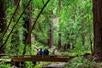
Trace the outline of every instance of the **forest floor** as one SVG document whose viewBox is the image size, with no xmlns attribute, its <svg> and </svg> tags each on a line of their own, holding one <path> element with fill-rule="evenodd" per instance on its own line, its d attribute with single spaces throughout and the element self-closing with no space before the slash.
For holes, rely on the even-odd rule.
<svg viewBox="0 0 102 68">
<path fill-rule="evenodd" d="M 67 63 L 65 62 L 54 62 L 56 63 L 51 63 L 44 66 L 41 68 L 64 68 Z"/>
</svg>

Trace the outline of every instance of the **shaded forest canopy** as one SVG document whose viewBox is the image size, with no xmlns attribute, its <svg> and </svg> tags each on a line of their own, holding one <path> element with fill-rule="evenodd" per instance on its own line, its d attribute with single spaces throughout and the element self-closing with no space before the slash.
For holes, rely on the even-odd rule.
<svg viewBox="0 0 102 68">
<path fill-rule="evenodd" d="M 92 45 L 93 39 L 92 41 L 93 36 L 92 23 L 92 7 L 91 0 L 83 1 L 80 0 L 76 1 L 70 1 L 72 0 L 66 1 L 60 1 L 55 0 L 55 1 L 46 0 L 36 1 L 38 0 L 32 1 L 30 0 L 22 2 L 23 1 L 17 0 L 13 0 L 15 1 L 5 1 L 4 4 L 5 21 L 4 24 L 5 24 L 5 28 L 4 32 L 0 34 L 1 36 L 0 40 L 4 39 L 3 40 L 4 44 L 3 44 L 5 48 L 8 47 L 12 49 L 10 51 L 17 49 L 18 50 L 21 48 L 23 48 L 25 44 L 36 47 L 35 46 L 37 45 L 39 47 L 41 46 L 52 47 L 54 46 L 60 48 L 68 48 L 77 49 L 77 47 L 80 47 L 82 50 L 86 48 L 92 48 L 88 45 Z M 33 40 L 30 42 L 31 38 Z M 32 35 L 31 37 L 31 33 L 32 31 Z M 1 48 L 3 47 L 2 45 Z M 1 28 L 3 28 L 2 26 Z M 8 37 L 9 35 L 9 39 Z M 9 50 L 8 48 L 7 50 Z M 5 42 L 6 41 L 8 42 Z"/>
<path fill-rule="evenodd" d="M 93 36 L 94 38 L 93 29 L 93 23 L 92 0 L 50 0 L 8 0 L 1 0 L 0 3 L 0 54 L 15 55 L 36 55 L 37 51 L 41 48 L 43 49 L 47 49 L 50 51 L 50 55 L 59 55 L 70 56 L 68 55 L 75 56 L 82 55 L 86 53 L 91 53 L 93 50 Z"/>
</svg>

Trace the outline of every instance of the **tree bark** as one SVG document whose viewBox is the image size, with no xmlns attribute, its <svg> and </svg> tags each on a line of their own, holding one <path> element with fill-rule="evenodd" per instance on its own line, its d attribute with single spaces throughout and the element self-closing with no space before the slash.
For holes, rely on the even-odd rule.
<svg viewBox="0 0 102 68">
<path fill-rule="evenodd" d="M 62 41 L 61 38 L 62 36 L 60 32 L 58 35 L 59 36 L 58 43 L 58 49 L 61 49 L 62 45 Z"/>
<path fill-rule="evenodd" d="M 1 0 L 0 3 L 0 33 L 3 33 L 5 28 L 5 0 Z M 0 54 L 3 53 L 4 53 L 4 48 L 0 48 Z M 0 47 L 3 43 L 3 38 L 0 42 Z"/>
<path fill-rule="evenodd" d="M 25 30 L 24 33 L 24 40 L 23 40 L 25 45 L 23 50 L 23 54 L 22 52 L 23 56 L 26 52 L 27 45 L 29 45 L 29 49 L 31 49 L 31 33 L 29 33 L 31 29 L 32 25 L 31 27 L 31 2 L 30 4 L 25 11 L 24 24 L 23 26 Z"/>
<path fill-rule="evenodd" d="M 58 49 L 61 49 L 62 45 L 61 35 L 62 37 L 61 32 L 58 34 L 59 39 L 58 40 Z M 58 10 L 59 8 L 58 12 L 60 16 L 62 5 L 61 7 L 62 4 L 62 1 L 60 0 L 58 2 Z M 59 18 L 59 23 L 61 21 L 60 17 Z M 59 31 L 61 31 L 61 29 L 59 27 Z"/>
<path fill-rule="evenodd" d="M 31 29 L 31 3 L 28 8 L 27 8 L 25 12 L 25 16 L 24 20 L 25 22 L 24 23 L 24 27 L 26 30 L 24 33 L 24 40 L 25 44 L 27 44 L 31 45 L 31 34 L 28 34 L 28 33 Z M 28 38 L 27 39 L 27 37 L 28 37 Z"/>
<path fill-rule="evenodd" d="M 14 3 L 17 7 L 17 3 L 18 4 L 20 0 L 14 0 Z"/>
<path fill-rule="evenodd" d="M 102 61 L 102 0 L 93 0 L 93 11 L 94 23 L 93 21 L 94 27 L 94 50 L 93 55 L 94 53 L 94 59 L 97 61 Z"/>
<path fill-rule="evenodd" d="M 53 25 L 52 20 L 49 24 L 49 28 L 48 35 L 49 39 L 48 37 L 48 43 L 50 49 L 53 45 L 53 32 L 52 27 L 53 29 Z"/>
</svg>

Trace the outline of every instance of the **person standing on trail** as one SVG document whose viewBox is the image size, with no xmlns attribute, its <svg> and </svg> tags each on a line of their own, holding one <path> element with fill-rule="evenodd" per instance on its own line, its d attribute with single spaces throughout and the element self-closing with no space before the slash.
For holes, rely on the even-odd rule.
<svg viewBox="0 0 102 68">
<path fill-rule="evenodd" d="M 43 54 L 44 55 L 49 55 L 49 50 L 48 49 L 44 49 Z"/>
<path fill-rule="evenodd" d="M 40 48 L 37 53 L 37 55 L 43 55 L 43 51 L 42 48 Z"/>
</svg>

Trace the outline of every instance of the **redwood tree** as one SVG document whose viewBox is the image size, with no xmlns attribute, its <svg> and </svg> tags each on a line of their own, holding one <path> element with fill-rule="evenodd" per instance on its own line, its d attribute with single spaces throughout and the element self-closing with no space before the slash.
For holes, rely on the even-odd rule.
<svg viewBox="0 0 102 68">
<path fill-rule="evenodd" d="M 62 45 L 62 41 L 61 36 L 62 38 L 60 31 L 58 34 L 59 39 L 58 40 L 58 49 L 61 49 Z"/>
<path fill-rule="evenodd" d="M 0 33 L 2 34 L 4 32 L 5 26 L 5 0 L 0 0 Z M 3 53 L 4 53 L 4 48 L 0 48 L 0 54 Z M 3 43 L 3 40 L 4 39 L 0 40 L 0 47 Z M 1 38 L 2 38 L 2 37 L 1 36 Z"/>
<path fill-rule="evenodd" d="M 24 48 L 22 55 L 23 53 L 23 56 L 26 52 L 26 49 L 27 45 L 30 45 L 29 48 L 31 48 L 31 37 L 31 33 L 28 32 L 30 31 L 32 26 L 31 25 L 31 8 L 32 10 L 31 2 L 30 4 L 25 11 L 24 15 L 25 15 L 23 19 L 24 19 L 24 25 L 23 26 L 25 30 L 24 33 L 24 40 L 23 40 L 25 45 Z M 24 6 L 25 8 L 25 3 Z"/>
<path fill-rule="evenodd" d="M 94 59 L 97 61 L 102 61 L 102 0 L 93 0 L 93 10 L 94 24 L 93 22 L 94 26 Z"/>
<path fill-rule="evenodd" d="M 53 23 L 51 22 L 50 21 L 49 26 L 48 37 L 49 37 L 48 40 L 48 44 L 50 49 L 53 45 Z"/>
<path fill-rule="evenodd" d="M 25 44 L 30 44 L 31 46 L 31 34 L 27 33 L 31 30 L 31 3 L 30 6 L 26 9 L 25 14 L 24 22 L 25 20 L 24 24 L 24 28 L 27 30 L 24 32 L 24 40 Z"/>
</svg>

